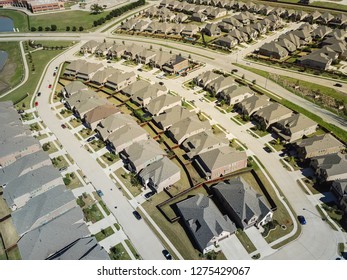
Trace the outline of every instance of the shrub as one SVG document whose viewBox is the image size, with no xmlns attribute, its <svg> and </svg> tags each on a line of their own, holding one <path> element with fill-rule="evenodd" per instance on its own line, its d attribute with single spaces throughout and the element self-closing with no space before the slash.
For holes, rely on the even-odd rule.
<svg viewBox="0 0 347 280">
<path fill-rule="evenodd" d="M 37 30 L 36 27 L 31 27 L 31 31 L 34 32 Z"/>
<path fill-rule="evenodd" d="M 71 184 L 71 180 L 65 177 L 64 179 L 63 177 L 64 184 L 67 186 Z"/>
<path fill-rule="evenodd" d="M 70 31 L 70 26 L 66 26 L 66 31 Z"/>
</svg>

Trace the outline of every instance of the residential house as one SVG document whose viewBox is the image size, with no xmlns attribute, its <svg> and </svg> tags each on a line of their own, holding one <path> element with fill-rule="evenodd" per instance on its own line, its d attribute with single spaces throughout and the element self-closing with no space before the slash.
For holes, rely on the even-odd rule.
<svg viewBox="0 0 347 280">
<path fill-rule="evenodd" d="M 231 36 L 238 40 L 238 43 L 248 42 L 249 38 L 247 34 L 243 32 L 242 33 L 239 29 L 235 29 L 229 32 L 229 36 Z"/>
<path fill-rule="evenodd" d="M 152 59 L 150 63 L 153 67 L 158 67 L 156 68 L 162 69 L 165 64 L 167 64 L 173 59 L 174 55 L 167 52 L 161 51 L 157 51 L 156 54 L 156 56 Z"/>
<path fill-rule="evenodd" d="M 222 32 L 228 33 L 236 28 L 232 25 L 225 22 L 219 22 L 217 23 L 216 23 Z M 236 19 L 235 21 L 237 21 L 239 23 Z"/>
<path fill-rule="evenodd" d="M 302 30 L 297 30 L 290 32 L 293 34 L 299 37 L 301 41 L 302 40 L 305 44 L 308 44 L 312 42 L 312 37 L 308 30 L 306 29 L 300 29 Z"/>
<path fill-rule="evenodd" d="M 239 170 L 247 167 L 247 156 L 246 152 L 240 152 L 228 146 L 226 146 L 219 148 L 215 149 L 201 153 L 195 157 L 195 163 L 202 176 L 208 180 L 213 180 L 224 176 L 228 174 Z"/>
<path fill-rule="evenodd" d="M 215 37 L 213 36 L 219 36 L 221 33 L 221 31 L 217 24 L 213 23 L 208 23 L 203 29 L 203 33 L 207 35 L 213 37 L 211 36 Z"/>
<path fill-rule="evenodd" d="M 60 172 L 52 166 L 43 166 L 41 167 L 26 173 L 23 175 L 7 183 L 3 191 L 3 196 L 9 208 L 15 210 L 22 207 L 32 198 L 56 186 L 64 184 L 63 183 Z"/>
<path fill-rule="evenodd" d="M 84 80 L 89 81 L 97 71 L 104 67 L 102 63 L 97 63 L 99 64 L 94 63 L 86 62 L 84 66 L 80 69 L 77 71 L 76 78 Z"/>
<path fill-rule="evenodd" d="M 219 97 L 223 99 L 229 105 L 234 105 L 244 100 L 245 99 L 250 97 L 254 95 L 254 93 L 249 87 L 243 86 L 239 86 L 241 87 L 231 87 L 227 88 L 220 92 Z"/>
<path fill-rule="evenodd" d="M 263 44 L 259 49 L 259 54 L 271 58 L 279 59 L 280 60 L 285 58 L 289 55 L 288 51 L 276 42 L 272 41 L 273 42 Z"/>
<path fill-rule="evenodd" d="M 304 42 L 296 35 L 290 32 L 291 33 L 287 33 L 279 36 L 279 40 L 283 40 L 286 39 L 290 41 L 290 42 L 294 44 L 297 49 L 302 47 L 304 44 Z"/>
<path fill-rule="evenodd" d="M 91 40 L 85 43 L 85 44 L 81 46 L 80 51 L 80 53 L 87 54 L 85 53 L 89 53 L 91 54 L 95 52 L 95 50 L 100 43 L 94 40 Z"/>
<path fill-rule="evenodd" d="M 83 91 L 88 89 L 88 86 L 83 83 L 80 81 L 73 81 L 64 86 L 64 87 L 62 91 L 63 96 L 68 97 L 69 97 L 76 93 L 80 91 Z"/>
<path fill-rule="evenodd" d="M 226 36 L 221 37 L 215 40 L 214 43 L 215 44 L 226 48 L 231 49 L 237 45 L 238 44 L 238 40 L 234 37 L 230 35 L 226 35 Z"/>
<path fill-rule="evenodd" d="M 134 18 L 130 18 L 132 19 L 127 20 L 124 22 L 122 22 L 119 28 L 119 29 L 127 31 L 132 30 L 137 22 L 138 22 L 138 19 Z"/>
<path fill-rule="evenodd" d="M 320 26 L 314 30 L 313 31 L 311 34 L 311 36 L 315 39 L 321 40 L 322 39 L 327 35 L 332 32 L 332 29 L 326 26 Z"/>
<path fill-rule="evenodd" d="M 212 199 L 201 194 L 197 194 L 176 204 L 180 216 L 183 220 L 187 233 L 190 235 L 201 253 L 205 254 L 210 251 L 215 250 L 220 240 L 227 238 L 236 231 L 236 228 L 227 215 L 222 215 L 222 214 L 214 203 Z"/>
<path fill-rule="evenodd" d="M 339 153 L 335 153 L 311 158 L 310 166 L 315 170 L 316 176 L 319 182 L 330 181 L 330 182 L 334 181 L 347 180 L 347 155 Z"/>
<path fill-rule="evenodd" d="M 216 73 L 212 71 L 207 71 L 205 72 L 204 72 L 198 76 L 194 78 L 194 80 L 195 84 L 199 86 L 204 88 L 207 87 L 208 84 L 220 77 L 221 77 L 221 75 Z"/>
<path fill-rule="evenodd" d="M 174 24 L 164 22 L 162 23 L 158 23 L 158 24 L 154 32 L 156 34 L 170 34 L 170 32 L 171 32 L 174 25 Z"/>
<path fill-rule="evenodd" d="M 240 13 L 236 15 L 234 15 L 232 16 L 242 24 L 245 26 L 245 25 L 249 25 L 251 22 L 250 23 L 250 18 L 244 13 Z"/>
<path fill-rule="evenodd" d="M 346 211 L 347 209 L 347 180 L 336 180 L 338 181 L 334 181 L 331 186 L 331 191 L 336 197 L 339 205 L 342 210 Z"/>
<path fill-rule="evenodd" d="M 105 87 L 109 88 L 112 90 L 116 91 L 120 91 L 126 87 L 127 86 L 136 81 L 136 74 L 133 72 L 123 72 L 125 73 L 118 71 L 120 72 L 115 73 L 108 77 L 106 84 L 105 82 Z"/>
<path fill-rule="evenodd" d="M 237 226 L 243 229 L 246 229 L 252 226 L 256 226 L 257 227 L 262 226 L 271 221 L 273 216 L 273 212 L 269 206 L 265 196 L 258 194 L 241 176 L 233 179 L 216 184 L 212 188 L 217 200 L 219 201 L 229 217 L 231 219 L 235 222 Z"/>
<path fill-rule="evenodd" d="M 155 122 L 156 126 L 163 130 L 167 130 L 169 127 L 183 119 L 195 115 L 195 113 L 191 111 L 190 111 L 183 107 L 179 105 L 177 105 L 167 110 L 166 111 L 154 117 L 153 120 Z"/>
<path fill-rule="evenodd" d="M 84 114 L 83 121 L 85 125 L 89 128 L 93 130 L 95 130 L 97 125 L 103 120 L 112 115 L 116 114 L 120 114 L 121 112 L 115 105 L 111 104 L 105 104 L 96 107 Z"/>
<path fill-rule="evenodd" d="M 184 72 L 188 70 L 189 68 L 189 60 L 179 55 L 174 55 L 168 62 L 163 65 L 162 70 L 167 72 L 171 74 L 179 74 Z"/>
<path fill-rule="evenodd" d="M 193 13 L 191 17 L 192 22 L 193 21 L 200 22 L 205 22 L 207 20 L 207 16 L 203 14 L 195 13 Z"/>
<path fill-rule="evenodd" d="M 150 139 L 140 141 L 134 143 L 125 149 L 122 153 L 122 157 L 128 170 L 137 173 L 141 171 L 144 168 L 152 163 L 157 161 L 163 158 L 167 154 L 164 151 L 156 141 L 150 138 Z"/>
<path fill-rule="evenodd" d="M 181 35 L 181 32 L 184 30 L 185 26 L 184 24 L 173 24 L 172 28 L 171 29 L 170 33 L 174 35 Z"/>
<path fill-rule="evenodd" d="M 244 33 L 248 36 L 249 40 L 254 40 L 258 37 L 258 33 L 259 34 L 257 30 L 253 29 L 252 27 L 248 25 L 248 26 L 241 27 L 239 30 Z"/>
<path fill-rule="evenodd" d="M 284 39 L 279 39 L 277 42 L 277 44 L 286 50 L 287 50 L 288 53 L 292 53 L 296 51 L 297 49 L 296 45 L 286 38 L 282 38 Z"/>
<path fill-rule="evenodd" d="M 14 162 L 11 164 L 0 168 L 0 186 L 4 186 L 13 180 L 33 170 L 35 170 L 44 166 L 50 166 L 52 163 L 48 155 L 41 150 L 40 151 L 33 153 L 20 157 Z"/>
<path fill-rule="evenodd" d="M 156 52 L 152 50 L 148 50 L 146 49 L 141 52 L 142 53 L 137 54 L 135 59 L 138 63 L 145 64 L 149 64 L 151 60 L 153 60 L 156 55 Z"/>
<path fill-rule="evenodd" d="M 110 56 L 114 58 L 121 58 L 124 54 L 127 48 L 125 45 L 114 45 L 109 49 L 108 54 L 108 56 Z"/>
<path fill-rule="evenodd" d="M 105 84 L 110 76 L 121 73 L 119 70 L 112 67 L 107 67 L 107 68 L 97 71 L 92 77 L 89 82 L 89 85 L 91 85 L 94 87 L 99 88 L 105 85 Z"/>
<path fill-rule="evenodd" d="M 133 44 L 129 46 L 128 46 L 126 50 L 125 49 L 123 56 L 122 54 L 122 58 L 126 59 L 127 60 L 135 60 L 137 56 L 138 55 L 145 50 L 145 48 L 138 44 Z"/>
<path fill-rule="evenodd" d="M 177 23 L 184 23 L 189 18 L 188 15 L 187 15 L 183 13 L 177 13 L 174 18 L 174 21 Z"/>
<path fill-rule="evenodd" d="M 280 121 L 274 124 L 273 129 L 281 138 L 287 142 L 293 142 L 311 134 L 315 132 L 317 128 L 317 123 L 316 123 L 302 114 L 293 114 L 292 116 L 286 119 Z"/>
<path fill-rule="evenodd" d="M 166 110 L 181 104 L 181 97 L 179 96 L 174 96 L 170 94 L 164 94 L 150 100 L 145 109 L 153 116 L 157 116 Z"/>
<path fill-rule="evenodd" d="M 226 77 L 225 77 L 221 75 L 218 78 L 210 82 L 206 87 L 207 90 L 212 94 L 217 96 L 218 95 L 228 88 L 232 88 L 236 89 L 237 87 L 236 83 L 234 78 L 230 76 Z"/>
<path fill-rule="evenodd" d="M 166 157 L 160 159 L 143 168 L 139 173 L 139 177 L 144 187 L 148 187 L 156 192 L 160 192 L 166 188 L 171 186 L 180 180 L 180 168 L 174 163 Z"/>
<path fill-rule="evenodd" d="M 22 236 L 26 233 L 39 227 L 55 218 L 60 215 L 64 213 L 77 206 L 74 195 L 71 191 L 66 189 L 65 185 L 59 185 L 36 196 L 29 200 L 26 205 L 15 211 L 11 214 L 12 219 L 18 235 Z"/>
<path fill-rule="evenodd" d="M 298 63 L 303 66 L 322 70 L 326 70 L 329 69 L 331 65 L 333 60 L 330 56 L 325 53 L 318 50 L 318 51 L 309 54 L 298 59 Z"/>
<path fill-rule="evenodd" d="M 328 24 L 335 18 L 334 15 L 333 15 L 328 12 L 326 12 L 322 14 L 316 21 L 318 23 L 327 25 Z"/>
<path fill-rule="evenodd" d="M 104 260 L 111 260 L 106 250 L 101 246 L 99 244 L 95 237 L 91 236 L 92 237 L 83 237 L 74 242 L 67 247 L 69 248 L 64 248 L 58 251 L 46 259 L 50 260 L 99 260 L 97 261 Z"/>
<path fill-rule="evenodd" d="M 329 22 L 329 24 L 342 28 L 346 27 L 347 23 L 347 15 L 344 13 L 340 13 L 336 15 L 335 15 L 334 19 Z"/>
<path fill-rule="evenodd" d="M 152 34 L 157 32 L 159 25 L 163 24 L 161 22 L 153 21 L 144 29 L 144 32 L 152 33 Z"/>
<path fill-rule="evenodd" d="M 193 158 L 201 153 L 229 145 L 229 141 L 224 135 L 224 137 L 217 135 L 213 134 L 213 132 L 209 131 L 203 131 L 199 133 L 189 137 L 182 143 L 182 147 L 187 154 L 188 157 L 192 159 Z"/>
<path fill-rule="evenodd" d="M 76 103 L 72 109 L 74 113 L 78 118 L 83 119 L 84 119 L 86 114 L 92 110 L 100 106 L 102 106 L 110 103 L 105 99 L 102 99 L 98 97 L 95 95 L 95 97 L 87 99 L 81 101 Z"/>
<path fill-rule="evenodd" d="M 114 132 L 126 125 L 129 124 L 135 125 L 137 124 L 135 120 L 129 115 L 125 114 L 114 114 L 109 116 L 103 120 L 99 123 L 96 129 L 100 138 L 104 141 L 107 141 L 110 135 Z"/>
<path fill-rule="evenodd" d="M 325 134 L 323 135 L 315 136 L 305 139 L 299 140 L 296 144 L 298 147 L 298 156 L 304 159 L 320 156 L 337 153 L 346 147 L 339 141 L 330 134 Z"/>
<path fill-rule="evenodd" d="M 63 74 L 66 76 L 76 77 L 77 74 L 80 69 L 84 68 L 87 62 L 85 60 L 79 59 L 78 60 L 74 60 L 72 61 L 67 65 Z"/>
<path fill-rule="evenodd" d="M 112 47 L 116 44 L 114 42 L 110 42 L 104 41 L 103 43 L 99 44 L 96 48 L 94 53 L 98 56 L 106 56 L 111 48 Z"/>
<path fill-rule="evenodd" d="M 322 14 L 316 10 L 317 11 L 313 11 L 315 12 L 309 14 L 306 18 L 307 21 L 311 23 L 313 23 L 317 21 L 321 16 Z"/>
<path fill-rule="evenodd" d="M 255 23 L 250 25 L 250 29 L 251 28 L 257 31 L 259 35 L 260 34 L 262 35 L 264 34 L 268 31 L 267 30 L 266 26 L 263 25 L 258 22 Z"/>
<path fill-rule="evenodd" d="M 211 129 L 209 124 L 208 121 L 202 122 L 200 121 L 196 115 L 184 119 L 177 122 L 171 126 L 168 130 L 168 134 L 172 140 L 180 145 L 183 141 L 189 137 L 197 134 L 201 132 L 206 131 Z"/>
<path fill-rule="evenodd" d="M 83 213 L 79 207 L 75 207 L 54 219 L 27 233 L 20 238 L 17 244 L 21 255 L 22 259 L 27 260 L 44 260 L 64 248 L 69 248 L 69 246 L 82 237 L 90 235 L 90 233 L 83 219 Z"/>
<path fill-rule="evenodd" d="M 80 91 L 79 91 L 73 95 L 66 98 L 65 106 L 69 109 L 72 110 L 77 106 L 79 106 L 79 104 L 83 104 L 88 100 L 97 97 L 96 93 L 92 90 L 88 89 Z"/>
<path fill-rule="evenodd" d="M 274 14 L 272 14 L 268 16 L 267 15 L 266 19 L 271 21 L 270 26 L 270 30 L 276 30 L 281 27 L 282 27 L 283 24 L 281 18 L 278 16 Z"/>
<path fill-rule="evenodd" d="M 128 123 L 126 124 L 109 135 L 107 141 L 110 145 L 115 151 L 117 153 L 119 153 L 134 143 L 137 142 L 148 139 L 149 136 L 147 132 L 143 128 L 136 124 Z"/>
<path fill-rule="evenodd" d="M 198 33 L 199 29 L 200 28 L 196 25 L 190 24 L 186 24 L 181 32 L 181 35 L 184 37 L 189 37 L 191 38 Z"/>
<path fill-rule="evenodd" d="M 258 110 L 253 114 L 253 118 L 255 119 L 267 129 L 273 124 L 282 120 L 284 120 L 292 116 L 293 112 L 293 111 L 289 109 L 278 103 L 270 103 L 270 104 Z"/>
<path fill-rule="evenodd" d="M 223 17 L 222 22 L 230 25 L 234 27 L 233 29 L 240 27 L 241 27 L 244 25 L 234 17 L 232 16 L 230 17 L 224 18 Z"/>
<path fill-rule="evenodd" d="M 239 103 L 238 102 L 238 107 L 239 107 L 242 114 L 250 116 L 255 112 L 260 109 L 270 104 L 269 98 L 263 95 L 254 95 L 250 97 L 245 99 Z"/>
<path fill-rule="evenodd" d="M 137 32 L 141 32 L 145 30 L 148 25 L 149 25 L 151 21 L 147 20 L 138 20 L 135 25 L 134 24 L 133 30 Z"/>
<path fill-rule="evenodd" d="M 205 11 L 205 13 L 209 19 L 214 19 L 222 17 L 227 15 L 227 10 L 225 9 L 218 8 L 212 7 L 208 7 Z"/>
</svg>

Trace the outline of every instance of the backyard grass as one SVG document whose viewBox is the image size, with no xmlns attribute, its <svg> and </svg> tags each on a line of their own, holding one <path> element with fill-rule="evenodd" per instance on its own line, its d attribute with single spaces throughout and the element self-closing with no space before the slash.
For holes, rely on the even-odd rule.
<svg viewBox="0 0 347 280">
<path fill-rule="evenodd" d="M 126 239 L 125 242 L 130 250 L 131 250 L 132 254 L 134 255 L 137 260 L 141 259 L 140 255 L 139 255 L 130 241 L 131 240 Z"/>
<path fill-rule="evenodd" d="M 109 210 L 105 204 L 101 199 L 99 202 L 100 205 L 103 209 L 107 216 L 111 215 L 110 214 L 110 211 Z"/>
<path fill-rule="evenodd" d="M 98 221 L 103 219 L 104 217 L 103 215 L 96 204 L 94 204 L 88 207 L 89 208 L 84 208 L 83 211 L 85 217 L 87 222 L 91 222 L 93 223 L 98 222 Z"/>
<path fill-rule="evenodd" d="M 236 232 L 236 236 L 242 244 L 243 246 L 249 254 L 253 252 L 257 249 L 247 235 L 243 230 L 239 229 Z"/>
<path fill-rule="evenodd" d="M 104 239 L 112 235 L 113 233 L 114 235 L 114 231 L 111 226 L 109 227 L 108 227 L 95 234 L 95 237 L 98 242 L 99 242 Z"/>
<path fill-rule="evenodd" d="M 130 257 L 122 243 L 120 243 L 115 246 L 111 248 L 110 247 L 110 251 L 109 255 L 111 260 L 131 260 L 131 257 Z"/>
<path fill-rule="evenodd" d="M 325 214 L 317 204 L 316 206 L 315 206 L 317 210 L 322 218 L 322 220 L 326 221 L 333 230 L 337 231 L 337 229 L 334 224 L 333 224 L 328 220 L 326 215 Z"/>
<path fill-rule="evenodd" d="M 343 211 L 339 210 L 336 204 L 334 203 L 332 204 L 328 203 L 330 204 L 323 203 L 322 206 L 322 208 L 326 211 L 330 218 L 336 222 L 339 226 L 341 228 L 342 228 L 342 224 L 341 223 L 343 215 Z"/>
<path fill-rule="evenodd" d="M 102 160 L 109 166 L 113 164 L 119 160 L 119 156 L 115 154 L 108 152 L 106 153 L 105 154 L 101 156 Z"/>
<path fill-rule="evenodd" d="M 28 55 L 26 58 L 28 63 L 29 69 L 29 74 L 27 82 L 25 83 L 19 88 L 12 92 L 8 95 L 0 99 L 0 101 L 4 101 L 11 100 L 13 101 L 17 108 L 29 108 L 29 104 L 37 86 L 39 83 L 40 78 L 45 67 L 50 60 L 62 52 L 62 50 L 40 50 L 32 53 L 32 63 L 29 62 Z M 32 66 L 32 65 L 36 66 L 34 72 Z"/>
<path fill-rule="evenodd" d="M 16 11 L 5 9 L 1 9 L 0 12 L 0 16 L 9 17 L 13 20 L 14 24 L 14 27 L 19 29 L 20 32 L 24 32 L 28 31 L 28 17 L 24 12 Z"/>
<path fill-rule="evenodd" d="M 153 138 L 154 137 L 158 135 L 151 129 L 147 123 L 144 127 L 143 125 L 142 128 L 146 130 L 149 135 Z"/>
<path fill-rule="evenodd" d="M 24 74 L 22 58 L 18 42 L 0 42 L 0 50 L 5 51 L 8 55 L 8 59 L 1 73 L 0 78 L 0 94 L 15 86 L 19 84 Z M 1 10 L 0 13 L 1 16 Z"/>
</svg>

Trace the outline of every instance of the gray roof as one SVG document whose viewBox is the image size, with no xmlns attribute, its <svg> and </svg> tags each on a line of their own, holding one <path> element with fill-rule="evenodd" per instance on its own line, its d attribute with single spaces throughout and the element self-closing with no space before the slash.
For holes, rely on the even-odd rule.
<svg viewBox="0 0 347 280">
<path fill-rule="evenodd" d="M 314 121 L 301 114 L 295 114 L 291 116 L 291 117 L 284 120 L 277 122 L 280 124 L 285 128 L 289 129 L 292 134 L 302 130 L 304 130 L 318 124 L 314 122 Z"/>
<path fill-rule="evenodd" d="M 179 96 L 174 96 L 169 94 L 165 94 L 151 100 L 147 106 L 147 110 L 153 115 L 157 115 L 161 111 L 163 107 L 168 106 L 170 105 L 181 101 L 181 97 Z"/>
<path fill-rule="evenodd" d="M 274 120 L 281 118 L 281 116 L 283 116 L 294 113 L 293 112 L 293 111 L 278 103 L 272 103 L 260 109 L 253 115 L 255 115 L 262 118 L 266 121 L 267 124 L 271 124 L 273 121 Z"/>
<path fill-rule="evenodd" d="M 202 252 L 207 246 L 208 248 L 210 242 L 213 237 L 218 237 L 221 233 L 226 232 L 232 233 L 236 231 L 236 227 L 226 215 L 223 216 L 214 203 L 211 199 L 201 194 L 198 194 L 194 196 L 178 203 L 176 205 L 180 212 L 190 233 L 192 234 Z"/>
<path fill-rule="evenodd" d="M 108 138 L 109 135 L 127 124 L 136 124 L 136 122 L 130 115 L 124 114 L 115 114 L 117 115 L 112 115 L 108 117 L 100 122 L 100 125 L 97 126 L 97 129 L 103 138 L 104 139 Z"/>
<path fill-rule="evenodd" d="M 159 115 L 154 117 L 155 122 L 160 123 L 164 128 L 172 125 L 185 118 L 195 115 L 195 113 L 190 111 L 183 107 L 179 105 L 177 105 L 167 110 L 163 113 Z"/>
<path fill-rule="evenodd" d="M 96 97 L 97 97 L 96 93 L 92 90 L 88 89 L 86 90 L 81 90 L 71 96 L 66 98 L 67 101 L 71 108 L 76 106 L 84 102 L 89 99 Z"/>
<path fill-rule="evenodd" d="M 68 84 L 64 86 L 64 88 L 65 92 L 69 95 L 71 95 L 80 91 L 88 89 L 88 86 L 87 86 L 80 81 L 73 81 Z"/>
<path fill-rule="evenodd" d="M 18 242 L 18 246 L 22 259 L 27 260 L 43 260 L 74 242 L 78 239 L 86 236 L 90 234 L 86 225 L 83 221 L 83 213 L 79 207 L 75 207 L 56 218 L 38 228 L 35 229 L 25 234 Z"/>
<path fill-rule="evenodd" d="M 46 165 L 51 165 L 51 161 L 49 157 L 46 153 L 42 151 L 38 151 L 38 152 L 27 155 L 22 157 L 18 159 L 13 163 L 7 166 L 0 169 L 0 185 L 4 185 L 17 178 L 41 166 Z M 43 162 L 47 162 L 45 165 Z"/>
<path fill-rule="evenodd" d="M 139 166 L 160 155 L 164 156 L 166 154 L 157 142 L 151 138 L 149 139 L 134 143 L 125 149 L 126 154 L 128 155 L 128 159 L 132 162 L 136 169 Z"/>
<path fill-rule="evenodd" d="M 59 209 L 59 214 L 61 214 L 67 211 L 72 207 L 69 208 L 64 207 L 66 204 L 76 199 L 70 190 L 66 190 L 65 186 L 59 185 L 29 200 L 27 204 L 21 208 L 15 211 L 11 214 L 17 233 L 21 235 L 29 230 L 33 229 L 49 221 L 49 215 L 54 211 Z M 77 206 L 75 202 L 73 206 Z M 63 209 L 60 209 L 59 208 L 63 207 Z"/>
<path fill-rule="evenodd" d="M 140 136 L 148 135 L 146 130 L 136 124 L 126 124 L 111 134 L 109 136 L 109 141 L 112 142 L 113 146 L 116 148 L 126 143 L 130 145 L 135 142 L 137 138 L 142 137 Z"/>
<path fill-rule="evenodd" d="M 334 154 L 330 154 L 313 158 L 311 159 L 317 161 L 319 169 L 324 170 L 325 170 L 327 177 L 328 182 L 332 179 L 328 177 L 332 177 L 336 176 L 340 178 L 337 179 L 343 179 L 347 178 L 347 155 L 345 154 L 336 153 Z M 334 179 L 336 178 L 331 178 Z"/>
<path fill-rule="evenodd" d="M 299 147 L 305 148 L 306 152 L 309 153 L 313 152 L 327 149 L 332 148 L 336 148 L 340 147 L 341 150 L 344 146 L 344 145 L 330 134 L 325 134 L 323 135 L 315 136 L 298 141 L 297 143 Z"/>
<path fill-rule="evenodd" d="M 163 157 L 163 158 L 151 164 L 146 167 L 139 173 L 139 177 L 146 181 L 146 180 L 151 179 L 154 184 L 158 185 L 166 180 L 171 177 L 180 172 L 180 168 L 174 163 L 169 159 L 167 157 Z"/>
<path fill-rule="evenodd" d="M 225 201 L 234 211 L 237 215 L 241 223 L 245 226 L 247 226 L 247 222 L 255 216 L 257 216 L 259 221 L 263 219 L 271 210 L 267 203 L 265 197 L 255 192 L 253 188 L 240 177 L 232 179 L 225 182 L 221 182 L 214 186 L 213 185 L 213 190 L 221 195 Z"/>
<path fill-rule="evenodd" d="M 15 199 L 23 195 L 34 191 L 40 188 L 51 181 L 61 177 L 60 172 L 52 166 L 44 166 L 42 167 L 31 171 L 9 182 L 3 192 L 3 196 L 10 208 L 11 207 Z M 62 184 L 64 182 L 61 180 Z"/>
<path fill-rule="evenodd" d="M 269 98 L 263 95 L 254 95 L 248 98 L 247 98 L 240 102 L 240 105 L 246 110 L 248 114 L 252 114 L 255 111 L 270 103 Z"/>
<path fill-rule="evenodd" d="M 208 149 L 217 148 L 217 147 L 229 145 L 229 140 L 225 138 L 227 137 L 223 134 L 224 137 L 215 135 L 210 131 L 204 131 L 197 134 L 187 138 L 182 144 L 185 148 L 189 150 L 188 155 L 191 158 L 198 154 L 202 151 L 204 151 Z"/>
<path fill-rule="evenodd" d="M 54 260 L 110 260 L 109 256 L 105 249 L 99 245 L 95 237 L 84 237 L 77 240 L 67 247 L 59 251 L 47 259 Z"/>
</svg>

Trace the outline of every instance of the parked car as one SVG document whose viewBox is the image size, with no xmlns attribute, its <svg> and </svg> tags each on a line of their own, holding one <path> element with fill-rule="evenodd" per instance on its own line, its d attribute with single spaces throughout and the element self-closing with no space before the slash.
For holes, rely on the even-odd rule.
<svg viewBox="0 0 347 280">
<path fill-rule="evenodd" d="M 141 72 L 144 71 L 140 68 L 138 68 L 137 71 Z"/>
<path fill-rule="evenodd" d="M 133 214 L 137 220 L 141 220 L 142 218 L 140 214 L 138 213 L 140 212 L 134 211 L 133 210 Z"/>
<path fill-rule="evenodd" d="M 39 92 L 38 91 L 37 96 L 40 96 L 41 94 L 41 92 Z"/>
<path fill-rule="evenodd" d="M 53 75 L 54 78 L 56 76 L 56 72 L 54 72 Z"/>
<path fill-rule="evenodd" d="M 153 191 L 147 193 L 143 196 L 147 199 L 154 195 L 156 193 Z"/>
<path fill-rule="evenodd" d="M 100 197 L 104 195 L 102 191 L 100 190 L 95 191 L 97 192 L 97 193 Z"/>
<path fill-rule="evenodd" d="M 109 60 L 107 60 L 107 63 L 111 63 L 111 61 Z"/>
<path fill-rule="evenodd" d="M 25 111 L 21 109 L 17 111 L 19 114 L 25 113 L 23 112 Z"/>
<path fill-rule="evenodd" d="M 48 89 L 52 88 L 52 84 L 49 84 L 48 88 L 50 88 Z"/>
<path fill-rule="evenodd" d="M 67 167 L 65 166 L 63 167 L 62 167 L 58 170 L 61 172 L 67 170 Z"/>
<path fill-rule="evenodd" d="M 36 101 L 35 104 L 36 107 L 40 104 Z"/>
<path fill-rule="evenodd" d="M 159 85 L 163 85 L 165 84 L 161 81 L 160 80 Z"/>
<path fill-rule="evenodd" d="M 171 255 L 168 251 L 169 250 L 164 249 L 162 252 L 164 256 L 167 260 L 172 260 L 172 256 Z"/>
<path fill-rule="evenodd" d="M 63 124 L 60 126 L 64 129 L 67 127 L 65 126 L 67 125 Z"/>
<path fill-rule="evenodd" d="M 306 220 L 304 216 L 300 215 L 297 217 L 299 222 L 300 222 L 301 225 L 305 225 L 306 224 Z"/>
<path fill-rule="evenodd" d="M 335 83 L 334 86 L 338 87 L 342 87 L 342 84 L 338 83 Z"/>
<path fill-rule="evenodd" d="M 271 148 L 270 148 L 267 146 L 266 145 L 263 149 L 268 153 L 271 153 L 272 152 Z"/>
<path fill-rule="evenodd" d="M 87 141 L 88 142 L 90 142 L 94 140 L 95 138 L 95 136 L 92 136 L 88 138 Z"/>
</svg>

